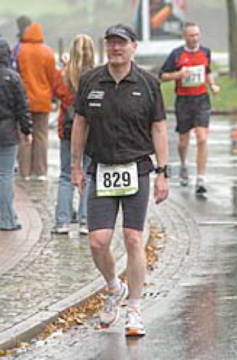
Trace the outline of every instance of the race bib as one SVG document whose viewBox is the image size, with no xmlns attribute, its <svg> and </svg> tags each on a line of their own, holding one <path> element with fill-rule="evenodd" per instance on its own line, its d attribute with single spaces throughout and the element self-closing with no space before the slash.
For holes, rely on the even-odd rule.
<svg viewBox="0 0 237 360">
<path fill-rule="evenodd" d="M 124 196 L 131 195 L 135 194 L 138 190 L 138 175 L 137 164 L 134 162 L 126 164 L 113 165 L 97 164 L 96 181 L 96 188 L 97 196 Z"/>
<path fill-rule="evenodd" d="M 197 65 L 199 66 L 194 66 L 188 67 L 189 73 L 190 74 L 186 77 L 182 79 L 182 86 L 185 87 L 194 87 L 199 86 L 205 83 L 205 66 L 203 65 Z"/>
</svg>

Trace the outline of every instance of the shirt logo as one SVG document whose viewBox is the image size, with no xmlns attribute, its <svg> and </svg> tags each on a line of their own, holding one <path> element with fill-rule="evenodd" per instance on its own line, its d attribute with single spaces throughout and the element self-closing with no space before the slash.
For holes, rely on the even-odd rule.
<svg viewBox="0 0 237 360">
<path fill-rule="evenodd" d="M 105 92 L 103 91 L 99 91 L 94 90 L 90 91 L 89 95 L 88 93 L 87 99 L 102 100 L 104 97 Z"/>
<path fill-rule="evenodd" d="M 101 103 L 90 102 L 88 105 L 90 106 L 88 107 L 101 107 Z"/>
<path fill-rule="evenodd" d="M 142 94 L 139 92 L 136 91 L 132 92 L 132 95 L 135 96 L 139 96 L 139 98 Z"/>
</svg>

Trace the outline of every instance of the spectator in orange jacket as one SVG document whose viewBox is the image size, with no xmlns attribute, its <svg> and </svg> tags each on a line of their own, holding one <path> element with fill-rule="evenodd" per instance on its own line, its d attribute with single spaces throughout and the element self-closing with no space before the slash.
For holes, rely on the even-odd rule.
<svg viewBox="0 0 237 360">
<path fill-rule="evenodd" d="M 33 142 L 31 146 L 20 143 L 19 154 L 19 170 L 20 174 L 25 180 L 29 180 L 33 174 L 39 180 L 46 180 L 47 170 L 48 127 L 48 117 L 51 109 L 52 89 L 56 69 L 55 66 L 55 60 L 53 51 L 43 43 L 43 32 L 41 26 L 35 22 L 26 27 L 22 37 L 22 41 L 17 60 L 20 74 L 23 80 L 33 121 Z"/>
</svg>

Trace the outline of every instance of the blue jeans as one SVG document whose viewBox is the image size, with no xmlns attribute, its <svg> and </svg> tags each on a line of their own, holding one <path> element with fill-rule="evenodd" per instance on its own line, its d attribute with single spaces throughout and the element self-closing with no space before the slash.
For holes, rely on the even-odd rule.
<svg viewBox="0 0 237 360">
<path fill-rule="evenodd" d="M 14 190 L 14 167 L 16 158 L 17 150 L 17 145 L 11 145 L 9 146 L 0 146 L 0 229 L 9 229 L 7 230 L 14 229 L 17 225 L 17 217 L 15 212 L 13 208 Z"/>
<path fill-rule="evenodd" d="M 56 211 L 55 218 L 56 226 L 61 225 L 70 224 L 71 220 L 72 213 L 73 207 L 73 198 L 75 187 L 71 183 L 71 170 L 70 166 L 71 160 L 70 141 L 66 139 L 62 139 L 60 142 L 60 159 L 61 167 L 58 190 L 57 199 Z M 90 175 L 87 174 L 86 179 L 86 183 L 82 197 L 81 196 L 78 211 L 78 216 L 79 222 L 87 225 L 87 204 L 89 191 L 90 181 Z M 91 161 L 90 157 L 85 154 L 83 156 L 83 168 L 86 173 L 88 167 Z"/>
</svg>

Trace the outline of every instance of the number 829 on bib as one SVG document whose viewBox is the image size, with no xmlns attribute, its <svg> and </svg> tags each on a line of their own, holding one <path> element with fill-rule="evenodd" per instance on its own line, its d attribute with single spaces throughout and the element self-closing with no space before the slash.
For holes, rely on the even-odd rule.
<svg viewBox="0 0 237 360">
<path fill-rule="evenodd" d="M 131 195 L 135 194 L 138 190 L 138 177 L 137 164 L 134 162 L 128 164 L 110 165 L 100 164 L 100 162 L 97 166 L 96 179 L 96 190 L 97 196 L 124 196 Z"/>
</svg>

